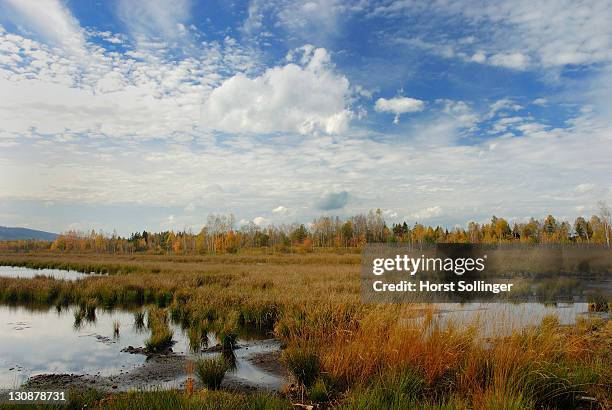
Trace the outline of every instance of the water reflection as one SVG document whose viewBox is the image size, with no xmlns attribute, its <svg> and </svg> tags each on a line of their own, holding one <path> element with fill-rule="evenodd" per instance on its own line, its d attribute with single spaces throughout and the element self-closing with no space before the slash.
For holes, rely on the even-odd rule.
<svg viewBox="0 0 612 410">
<path fill-rule="evenodd" d="M 60 280 L 68 280 L 72 281 L 90 276 L 104 276 L 104 275 L 92 273 L 84 273 L 71 270 L 53 269 L 36 269 L 24 267 L 6 266 L 0 265 L 0 277 L 19 278 L 51 277 Z"/>
<path fill-rule="evenodd" d="M 485 338 L 489 337 L 506 336 L 517 330 L 530 326 L 538 326 L 544 318 L 551 315 L 557 317 L 561 325 L 567 325 L 574 324 L 577 319 L 592 316 L 600 316 L 609 317 L 609 313 L 595 314 L 589 312 L 589 305 L 585 303 L 577 303 L 573 304 L 561 303 L 547 305 L 536 303 L 523 303 L 519 304 L 503 303 L 467 303 L 463 304 L 453 303 L 446 304 L 436 304 L 437 312 L 434 316 L 441 326 L 451 326 L 459 327 L 473 325 L 478 331 L 478 335 Z"/>
<path fill-rule="evenodd" d="M 31 376 L 47 373 L 71 373 L 108 375 L 132 369 L 145 361 L 145 356 L 120 353 L 121 348 L 130 345 L 141 346 L 147 335 L 132 331 L 132 313 L 124 311 L 104 311 L 100 310 L 92 315 L 82 315 L 80 307 L 74 307 L 33 311 L 22 307 L 0 306 L 0 388 L 16 388 Z M 123 329 L 118 337 L 113 339 L 115 321 Z"/>
<path fill-rule="evenodd" d="M 31 376 L 53 373 L 69 373 L 107 376 L 129 371 L 145 363 L 146 355 L 129 353 L 120 351 L 129 346 L 142 347 L 151 334 L 145 325 L 145 311 L 107 310 L 86 304 L 82 306 L 35 308 L 0 306 L 0 389 L 17 388 Z M 219 354 L 227 355 L 226 359 L 234 364 L 234 369 L 228 374 L 228 378 L 270 389 L 279 389 L 284 380 L 253 365 L 249 360 L 253 354 L 278 351 L 280 347 L 276 341 L 251 341 L 240 339 L 238 343 L 242 347 L 233 352 L 216 353 L 201 353 L 201 349 L 217 344 L 216 335 L 203 329 L 183 329 L 177 324 L 170 322 L 174 343 L 172 347 L 175 353 L 194 358 L 201 354 L 207 356 Z M 144 381 L 140 387 L 144 388 L 159 387 L 180 387 L 186 381 L 186 375 L 163 383 Z"/>
</svg>

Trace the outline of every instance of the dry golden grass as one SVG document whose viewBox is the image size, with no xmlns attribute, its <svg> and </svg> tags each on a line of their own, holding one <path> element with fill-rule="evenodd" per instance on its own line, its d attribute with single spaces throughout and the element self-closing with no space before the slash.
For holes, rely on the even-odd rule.
<svg viewBox="0 0 612 410">
<path fill-rule="evenodd" d="M 479 332 L 480 324 L 465 325 L 442 323 L 433 306 L 391 305 L 368 305 L 360 302 L 359 256 L 350 254 L 177 256 L 141 255 L 115 255 L 2 254 L 0 262 L 33 266 L 68 267 L 81 270 L 105 270 L 113 273 L 108 277 L 90 277 L 75 283 L 43 279 L 24 280 L 0 278 L 0 301 L 7 303 L 81 303 L 92 300 L 107 306 L 154 304 L 167 308 L 173 318 L 191 327 L 215 328 L 232 335 L 239 326 L 254 326 L 273 332 L 293 354 L 292 365 L 295 369 L 312 368 L 312 351 L 318 358 L 320 376 L 314 386 L 325 393 L 311 396 L 329 398 L 329 404 L 351 408 L 404 408 L 401 403 L 429 403 L 419 408 L 460 408 L 493 409 L 509 402 L 508 408 L 569 407 L 583 405 L 582 397 L 595 397 L 594 408 L 609 408 L 612 392 L 612 325 L 606 320 L 583 320 L 572 326 L 561 326 L 555 318 L 546 318 L 541 325 L 486 339 Z"/>
</svg>

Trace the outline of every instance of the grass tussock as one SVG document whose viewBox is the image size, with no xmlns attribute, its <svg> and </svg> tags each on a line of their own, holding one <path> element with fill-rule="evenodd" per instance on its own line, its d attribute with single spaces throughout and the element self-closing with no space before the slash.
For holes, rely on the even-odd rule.
<svg viewBox="0 0 612 410">
<path fill-rule="evenodd" d="M 200 358 L 195 361 L 195 372 L 202 385 L 213 390 L 219 389 L 227 371 L 230 370 L 230 365 L 223 355 L 220 355 L 213 358 Z"/>
<path fill-rule="evenodd" d="M 154 353 L 162 352 L 172 346 L 173 342 L 173 332 L 170 328 L 166 311 L 159 308 L 150 308 L 148 312 L 147 327 L 151 330 L 151 335 L 145 342 L 145 346 L 148 351 Z"/>
<path fill-rule="evenodd" d="M 311 387 L 317 379 L 320 373 L 321 367 L 319 358 L 315 351 L 310 349 L 292 348 L 287 348 L 282 355 L 282 361 L 299 384 L 307 388 Z"/>
</svg>

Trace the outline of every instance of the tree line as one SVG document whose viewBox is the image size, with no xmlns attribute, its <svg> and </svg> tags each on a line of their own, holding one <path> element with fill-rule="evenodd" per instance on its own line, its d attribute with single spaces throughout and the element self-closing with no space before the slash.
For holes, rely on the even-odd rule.
<svg viewBox="0 0 612 410">
<path fill-rule="evenodd" d="M 336 217 L 323 216 L 315 219 L 310 224 L 291 224 L 260 226 L 250 222 L 237 228 L 234 215 L 209 215 L 206 223 L 198 233 L 190 231 L 136 232 L 127 237 L 92 230 L 88 233 L 69 231 L 60 235 L 53 241 L 24 240 L 0 242 L 0 250 L 25 251 L 45 250 L 63 252 L 131 253 L 138 252 L 185 254 L 201 254 L 234 253 L 242 249 L 263 248 L 281 252 L 306 251 L 316 248 L 359 248 L 368 243 L 401 243 L 417 245 L 441 243 L 465 243 L 488 244 L 514 243 L 535 244 L 567 244 L 580 243 L 610 246 L 612 236 L 610 210 L 605 203 L 599 203 L 600 213 L 589 218 L 577 217 L 572 223 L 559 220 L 551 215 L 539 220 L 532 217 L 529 221 L 511 223 L 501 217 L 493 216 L 488 223 L 469 222 L 465 227 L 456 227 L 450 230 L 437 226 L 428 226 L 418 223 L 409 226 L 407 222 L 387 224 L 380 209 L 343 219 Z"/>
</svg>

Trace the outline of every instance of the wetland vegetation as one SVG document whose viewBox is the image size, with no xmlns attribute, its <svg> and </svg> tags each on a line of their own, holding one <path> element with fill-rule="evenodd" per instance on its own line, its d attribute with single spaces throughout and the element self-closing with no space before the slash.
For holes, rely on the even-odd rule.
<svg viewBox="0 0 612 410">
<path fill-rule="evenodd" d="M 610 408 L 612 387 L 612 328 L 608 314 L 588 315 L 586 309 L 574 310 L 564 319 L 562 307 L 527 309 L 516 315 L 512 306 L 496 308 L 495 318 L 508 326 L 498 332 L 477 310 L 456 321 L 433 305 L 367 305 L 360 302 L 359 255 L 348 252 L 321 252 L 286 254 L 246 253 L 211 255 L 191 255 L 39 253 L 7 253 L 0 255 L 0 264 L 45 267 L 65 266 L 75 270 L 109 272 L 108 277 L 89 276 L 74 282 L 42 277 L 28 279 L 0 277 L 0 300 L 4 305 L 66 308 L 74 305 L 75 318 L 91 319 L 98 309 L 132 309 L 128 319 L 134 326 L 147 327 L 151 334 L 144 344 L 151 353 L 162 352 L 178 337 L 174 322 L 184 329 L 185 339 L 202 344 L 201 349 L 231 350 L 240 344 L 239 335 L 248 328 L 278 339 L 283 349 L 275 364 L 289 372 L 291 383 L 273 393 L 226 389 L 215 391 L 228 368 L 225 359 L 209 357 L 195 364 L 196 373 L 202 381 L 193 389 L 87 394 L 82 390 L 73 397 L 101 408 L 128 408 L 132 402 L 158 409 L 171 402 L 186 408 L 207 404 L 216 408 L 289 408 L 293 402 L 337 408 L 441 408 L 453 409 Z M 115 322 L 108 320 L 111 335 Z M 212 343 L 205 335 L 216 334 Z M 120 335 L 128 330 L 123 322 Z M 459 306 L 444 307 L 453 311 Z"/>
</svg>

